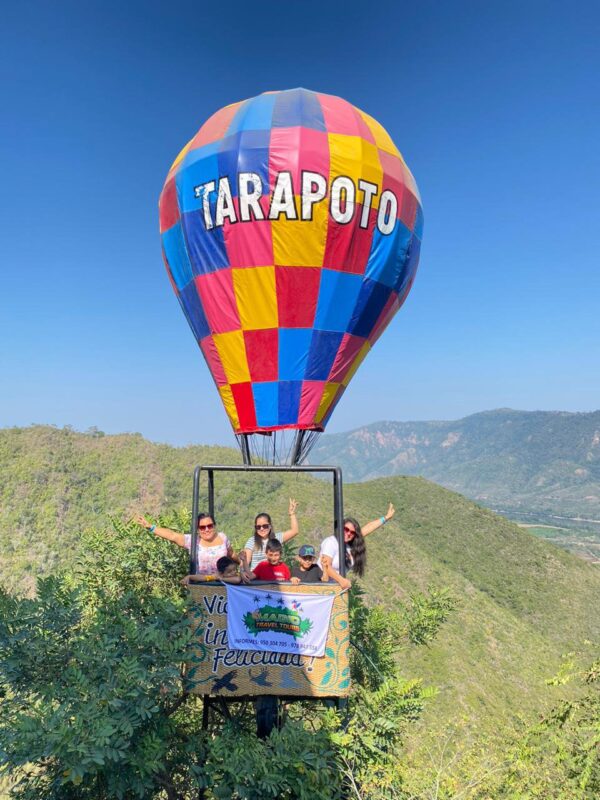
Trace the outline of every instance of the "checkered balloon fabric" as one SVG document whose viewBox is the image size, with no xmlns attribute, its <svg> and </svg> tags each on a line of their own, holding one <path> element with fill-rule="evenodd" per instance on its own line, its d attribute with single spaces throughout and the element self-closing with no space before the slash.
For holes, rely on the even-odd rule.
<svg viewBox="0 0 600 800">
<path fill-rule="evenodd" d="M 415 181 L 389 135 L 377 121 L 340 98 L 302 89 L 268 93 L 225 107 L 211 117 L 178 155 L 168 174 L 159 202 L 163 256 L 174 290 L 207 363 L 236 434 L 285 429 L 322 430 L 356 370 L 402 304 L 410 289 L 418 266 L 423 220 L 419 195 Z"/>
</svg>

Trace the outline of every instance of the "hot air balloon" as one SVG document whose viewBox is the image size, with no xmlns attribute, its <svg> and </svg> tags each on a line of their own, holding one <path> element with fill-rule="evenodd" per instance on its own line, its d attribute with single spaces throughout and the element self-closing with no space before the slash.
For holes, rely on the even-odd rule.
<svg viewBox="0 0 600 800">
<path fill-rule="evenodd" d="M 355 372 L 404 301 L 412 285 L 418 265 L 423 219 L 417 184 L 388 133 L 376 120 L 339 97 L 300 89 L 270 92 L 225 107 L 211 116 L 177 156 L 167 176 L 159 201 L 162 250 L 171 283 L 215 382 L 247 464 L 251 459 L 251 445 L 261 433 L 276 441 L 279 432 L 291 431 L 293 435 L 274 456 L 299 465 L 327 422 Z"/>
</svg>

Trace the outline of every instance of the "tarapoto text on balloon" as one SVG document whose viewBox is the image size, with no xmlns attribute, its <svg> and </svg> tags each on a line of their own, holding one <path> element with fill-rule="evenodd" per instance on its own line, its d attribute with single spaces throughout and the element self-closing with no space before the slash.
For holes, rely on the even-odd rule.
<svg viewBox="0 0 600 800">
<path fill-rule="evenodd" d="M 327 201 L 330 215 L 335 222 L 342 225 L 352 222 L 356 214 L 359 213 L 358 226 L 367 229 L 373 201 L 379 194 L 379 187 L 373 183 L 359 178 L 357 185 L 349 176 L 336 176 L 329 187 L 327 179 L 317 172 L 305 171 L 301 173 L 301 187 L 294 186 L 291 171 L 282 171 L 277 173 L 267 212 L 259 202 L 263 194 L 263 181 L 256 172 L 239 172 L 232 191 L 232 183 L 227 176 L 194 186 L 194 196 L 202 201 L 202 217 L 207 230 L 222 227 L 226 219 L 230 223 L 270 220 L 277 220 L 283 216 L 286 220 L 312 221 L 314 209 L 317 204 Z M 393 191 L 387 189 L 380 194 L 375 225 L 381 234 L 388 235 L 393 232 L 397 220 L 398 200 Z M 237 208 L 234 199 L 234 189 L 238 199 Z M 295 195 L 300 198 L 300 204 L 296 204 Z"/>
</svg>

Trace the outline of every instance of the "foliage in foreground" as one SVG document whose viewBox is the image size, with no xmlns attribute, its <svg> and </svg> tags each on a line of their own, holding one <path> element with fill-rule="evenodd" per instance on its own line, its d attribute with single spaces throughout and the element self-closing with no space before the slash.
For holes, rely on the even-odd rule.
<svg viewBox="0 0 600 800">
<path fill-rule="evenodd" d="M 441 593 L 416 597 L 395 615 L 366 607 L 358 589 L 352 595 L 352 629 L 355 648 L 352 665 L 355 688 L 344 719 L 332 710 L 313 703 L 293 704 L 283 727 L 263 742 L 255 737 L 252 708 L 241 704 L 226 726 L 214 721 L 206 733 L 201 730 L 202 710 L 199 700 L 184 693 L 182 677 L 189 638 L 184 598 L 177 579 L 185 572 L 185 556 L 167 543 L 142 534 L 134 526 L 115 523 L 109 531 L 88 532 L 77 571 L 39 580 L 36 598 L 23 598 L 0 593 L 0 762 L 16 782 L 10 796 L 24 800 L 128 799 L 153 800 L 187 800 L 191 798 L 257 800 L 264 797 L 321 800 L 346 796 L 371 800 L 402 797 L 402 777 L 397 764 L 404 733 L 433 692 L 398 676 L 394 655 L 400 646 L 432 640 L 453 604 Z"/>
<path fill-rule="evenodd" d="M 395 657 L 399 648 L 431 642 L 454 605 L 443 591 L 413 596 L 394 613 L 367 607 L 357 584 L 351 596 L 353 694 L 345 717 L 315 703 L 290 704 L 285 723 L 264 742 L 255 738 L 253 708 L 239 703 L 229 724 L 213 719 L 208 731 L 203 733 L 201 702 L 182 691 L 182 673 L 189 637 L 184 598 L 178 580 L 186 570 L 186 553 L 116 521 L 109 530 L 87 532 L 77 570 L 39 581 L 35 599 L 0 593 L 0 762 L 14 783 L 10 796 L 22 800 L 110 800 L 189 800 L 203 796 L 207 800 L 277 798 L 331 800 L 344 796 L 356 800 L 592 800 L 600 795 L 600 665 L 597 648 L 582 661 L 572 657 L 554 683 L 578 685 L 580 690 L 524 733 L 498 731 L 503 743 L 484 741 L 480 733 L 464 736 L 450 730 L 432 742 L 430 764 L 412 762 L 402 748 L 408 732 L 434 691 L 398 675 Z M 186 522 L 175 515 L 163 522 L 182 528 Z"/>
<path fill-rule="evenodd" d="M 579 685 L 580 691 L 575 698 L 561 702 L 523 737 L 513 749 L 506 772 L 498 786 L 499 796 L 508 798 L 525 797 L 534 800 L 596 800 L 600 795 L 600 655 L 598 648 L 594 646 L 595 656 L 593 662 L 581 667 L 582 653 L 566 662 L 567 668 L 556 682 L 573 681 Z"/>
<path fill-rule="evenodd" d="M 419 761 L 410 756 L 404 763 L 404 791 L 410 800 L 596 800 L 600 795 L 600 662 L 598 646 L 587 642 L 586 652 L 569 655 L 557 677 L 548 681 L 550 692 L 557 691 L 555 687 L 570 683 L 573 691 L 571 698 L 556 701 L 553 709 L 542 716 L 535 724 L 514 729 L 501 726 L 495 738 L 470 729 L 466 722 L 462 730 L 453 725 L 435 737 L 427 731 L 422 732 L 427 739 L 425 750 L 427 757 Z"/>
</svg>

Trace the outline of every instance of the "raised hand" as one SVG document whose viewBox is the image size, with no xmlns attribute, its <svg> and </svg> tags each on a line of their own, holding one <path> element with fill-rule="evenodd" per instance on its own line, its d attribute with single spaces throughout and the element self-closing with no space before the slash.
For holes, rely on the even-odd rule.
<svg viewBox="0 0 600 800">
<path fill-rule="evenodd" d="M 151 523 L 141 514 L 137 514 L 133 517 L 133 521 L 137 524 L 146 529 L 148 529 L 151 527 Z"/>
<path fill-rule="evenodd" d="M 289 507 L 288 512 L 290 516 L 296 513 L 297 508 L 297 504 L 298 505 L 296 500 L 292 498 L 290 498 L 289 503 Z"/>
<path fill-rule="evenodd" d="M 386 513 L 385 516 L 386 521 L 390 520 L 394 515 L 395 514 L 395 510 L 394 505 L 390 502 Z"/>
</svg>

